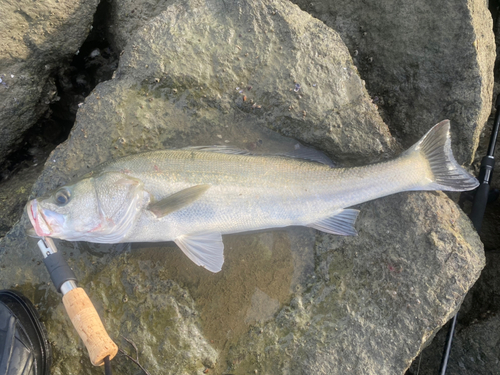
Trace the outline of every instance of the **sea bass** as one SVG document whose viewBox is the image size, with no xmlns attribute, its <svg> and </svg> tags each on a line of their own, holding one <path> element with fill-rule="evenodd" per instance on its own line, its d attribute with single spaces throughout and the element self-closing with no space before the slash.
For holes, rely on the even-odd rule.
<svg viewBox="0 0 500 375">
<path fill-rule="evenodd" d="M 220 271 L 224 261 L 222 234 L 226 234 L 296 225 L 311 227 L 324 232 L 339 235 L 356 235 L 354 224 L 359 211 L 348 207 L 402 191 L 429 190 L 466 191 L 477 187 L 479 182 L 457 163 L 452 155 L 448 119 L 434 126 L 420 141 L 392 161 L 354 168 L 334 168 L 320 162 L 284 156 L 259 155 L 224 147 L 197 147 L 175 150 L 154 151 L 129 156 L 103 164 L 87 175 L 73 183 L 58 189 L 52 195 L 31 200 L 26 207 L 31 222 L 38 236 L 47 236 L 72 241 L 85 241 L 101 243 L 174 241 L 193 262 L 213 272 Z"/>
</svg>

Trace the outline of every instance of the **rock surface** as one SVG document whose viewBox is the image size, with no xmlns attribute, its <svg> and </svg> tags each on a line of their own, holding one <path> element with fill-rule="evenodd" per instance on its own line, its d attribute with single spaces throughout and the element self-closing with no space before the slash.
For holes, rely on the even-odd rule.
<svg viewBox="0 0 500 375">
<path fill-rule="evenodd" d="M 0 5 L 2 12 L 0 22 L 0 33 L 2 37 L 0 44 L 0 77 L 3 81 L 0 85 L 0 163 L 14 150 L 21 140 L 24 132 L 34 124 L 47 110 L 50 103 L 58 100 L 57 91 L 53 77 L 58 67 L 75 54 L 89 32 L 98 1 L 92 0 L 69 1 L 65 0 L 54 1 L 50 0 L 36 1 L 25 0 L 12 2 L 1 0 Z"/>
<path fill-rule="evenodd" d="M 175 133 L 178 137 L 192 129 L 213 129 L 230 131 L 235 116 L 246 117 L 255 123 L 323 149 L 338 161 L 373 160 L 373 155 L 391 152 L 392 138 L 366 93 L 346 48 L 336 33 L 297 9 L 283 4 L 264 4 L 259 8 L 254 9 L 244 3 L 240 5 L 242 15 L 236 20 L 217 7 L 207 13 L 205 7 L 196 3 L 177 3 L 139 30 L 123 54 L 113 83 L 102 85 L 86 101 L 80 113 L 93 116 L 96 121 L 117 125 L 107 127 L 112 141 L 97 158 L 93 150 L 86 150 L 86 164 L 102 161 L 110 156 L 106 151 L 116 146 L 121 150 L 114 156 L 154 147 L 153 141 L 161 141 L 162 145 L 172 147 L 220 141 L 215 134 L 209 139 L 194 140 L 192 135 L 175 143 L 169 142 Z M 96 105 L 108 107 L 105 119 L 85 109 Z M 140 135 L 141 143 L 132 144 L 127 141 Z M 221 133 L 225 141 L 231 134 Z M 314 54 L 309 53 L 312 45 L 316 48 Z M 74 132 L 74 136 L 80 137 L 84 134 Z"/>
<path fill-rule="evenodd" d="M 15 178 L 0 182 L 0 238 L 2 238 L 12 227 L 19 219 L 23 213 L 26 202 L 27 201 L 33 185 L 43 169 L 43 164 L 39 164 L 25 169 L 18 174 L 17 174 Z"/>
<path fill-rule="evenodd" d="M 490 113 L 493 84 L 493 66 L 495 58 L 495 48 L 491 14 L 483 0 L 459 1 L 405 0 L 401 2 L 381 1 L 368 3 L 364 1 L 293 0 L 303 9 L 319 19 L 339 33 L 349 49 L 371 96 L 380 108 L 384 120 L 395 133 L 402 138 L 404 146 L 408 147 L 417 140 L 425 129 L 442 119 L 449 118 L 454 126 L 453 130 L 455 155 L 459 163 L 471 163 L 479 141 L 479 137 Z"/>
<path fill-rule="evenodd" d="M 82 243 L 57 242 L 60 249 L 69 260 L 83 286 L 95 303 L 112 337 L 130 354 L 134 352 L 120 334 L 138 344 L 140 363 L 153 373 L 192 374 L 213 367 L 212 373 L 248 373 L 387 374 L 402 373 L 430 337 L 454 313 L 485 263 L 481 242 L 464 213 L 442 193 L 407 193 L 363 204 L 357 226 L 360 236 L 349 238 L 332 236 L 301 228 L 225 237 L 226 261 L 221 272 L 216 275 L 194 265 L 172 244 L 102 246 Z M 192 1 L 176 2 L 140 28 L 126 46 L 114 79 L 99 85 L 80 108 L 71 137 L 52 152 L 32 193 L 38 196 L 90 170 L 104 160 L 144 150 L 206 144 L 227 144 L 260 152 L 277 152 L 295 148 L 296 141 L 282 138 L 272 130 L 318 147 L 343 165 L 362 164 L 399 151 L 365 89 L 338 34 L 289 3 L 269 0 L 234 3 Z M 48 279 L 34 240 L 25 238 L 23 226 L 28 224 L 26 215 L 0 243 L 0 286 L 18 288 L 39 305 L 55 347 L 54 374 L 79 373 L 103 373 L 89 364 L 85 351 L 76 350 L 79 342 Z M 137 370 L 122 357 L 117 359 L 121 374 L 134 374 Z"/>
<path fill-rule="evenodd" d="M 364 204 L 360 215 L 359 238 L 342 238 L 318 234 L 316 248 L 316 276 L 320 279 L 312 284 L 308 291 L 295 297 L 288 306 L 282 309 L 275 320 L 264 327 L 252 329 L 230 353 L 229 359 L 235 362 L 236 374 L 255 368 L 261 373 L 274 374 L 289 371 L 293 373 L 342 374 L 401 374 L 409 365 L 412 357 L 435 331 L 432 327 L 443 324 L 454 309 L 458 308 L 463 290 L 478 277 L 481 267 L 481 245 L 468 221 L 460 219 L 463 215 L 458 208 L 441 194 L 402 194 L 386 199 Z M 471 273 L 467 277 L 461 270 L 463 266 Z M 472 241 L 463 248 L 465 239 Z"/>
<path fill-rule="evenodd" d="M 171 4 L 175 3 L 175 0 L 168 0 L 164 1 L 154 0 L 121 0 L 111 2 L 111 11 L 110 16 L 111 22 L 109 31 L 113 46 L 116 51 L 123 51 L 133 33 L 143 25 L 156 16 L 168 8 Z"/>
<path fill-rule="evenodd" d="M 458 316 L 458 320 L 447 367 L 447 374 L 496 374 L 500 360 L 499 350 L 500 346 L 498 335 L 499 324 L 500 300 L 498 294 L 500 286 L 500 254 L 498 250 L 486 252 L 486 265 L 479 279 L 469 292 L 465 299 Z M 436 336 L 430 345 L 425 348 L 409 369 L 407 375 L 422 375 L 435 374 L 440 367 L 446 336 L 448 332 L 447 324 Z"/>
<path fill-rule="evenodd" d="M 447 374 L 496 374 L 500 360 L 497 335 L 498 315 L 500 311 L 500 300 L 498 291 L 500 290 L 500 254 L 499 249 L 500 239 L 499 235 L 500 231 L 500 199 L 487 205 L 480 237 L 485 249 L 486 265 L 477 281 L 466 296 L 459 312 L 457 324 L 449 361 Z M 432 343 L 420 354 L 410 368 L 407 375 L 417 375 L 434 374 L 440 367 L 445 340 L 449 328 L 447 324 L 436 336 Z M 482 136 L 473 166 L 477 175 L 482 157 L 486 155 L 493 126 L 495 110 L 493 112 Z M 492 189 L 500 189 L 500 177 L 499 173 L 493 173 L 490 185 Z M 494 99 L 500 92 L 500 87 L 496 81 Z M 497 146 L 495 154 L 495 160 L 499 160 L 500 152 Z M 496 39 L 498 44 L 499 36 L 497 31 Z M 496 78 L 498 82 L 498 72 L 496 72 Z M 468 206 L 472 206 L 469 201 Z"/>
</svg>

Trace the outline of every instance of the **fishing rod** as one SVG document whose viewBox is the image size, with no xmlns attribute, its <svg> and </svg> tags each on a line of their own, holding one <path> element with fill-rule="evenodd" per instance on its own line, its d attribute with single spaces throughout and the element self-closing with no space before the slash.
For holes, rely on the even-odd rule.
<svg viewBox="0 0 500 375">
<path fill-rule="evenodd" d="M 494 154 L 500 126 L 500 93 L 496 99 L 495 106 L 496 110 L 495 119 L 486 156 L 483 157 L 478 178 L 480 184 L 475 192 L 472 208 L 469 217 L 479 235 L 481 229 L 484 215 L 489 196 L 490 188 L 490 183 L 495 163 Z M 457 320 L 458 312 L 452 319 L 447 336 L 439 373 L 441 375 L 445 375 L 451 349 L 452 342 Z"/>
<path fill-rule="evenodd" d="M 111 371 L 110 360 L 114 358 L 118 351 L 118 347 L 111 339 L 108 335 L 94 306 L 85 291 L 76 284 L 77 278 L 63 257 L 58 251 L 52 239 L 48 237 L 44 237 L 38 241 L 38 245 L 43 255 L 43 260 L 50 275 L 53 283 L 57 291 L 63 295 L 62 300 L 68 315 L 80 337 L 84 343 L 88 351 L 91 362 L 95 366 L 105 366 L 105 375 L 111 375 Z"/>
</svg>

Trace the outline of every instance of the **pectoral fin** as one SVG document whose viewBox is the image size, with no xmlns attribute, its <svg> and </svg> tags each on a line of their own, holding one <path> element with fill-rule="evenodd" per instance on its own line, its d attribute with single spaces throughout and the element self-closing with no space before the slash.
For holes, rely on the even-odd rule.
<svg viewBox="0 0 500 375">
<path fill-rule="evenodd" d="M 359 213 L 359 210 L 353 209 L 343 209 L 338 211 L 332 216 L 321 220 L 308 226 L 323 232 L 339 235 L 357 235 L 357 231 L 354 227 L 354 224 Z"/>
<path fill-rule="evenodd" d="M 148 206 L 148 210 L 154 213 L 157 218 L 161 218 L 190 204 L 197 200 L 211 185 L 203 184 L 190 187 L 173 194 L 163 199 Z"/>
<path fill-rule="evenodd" d="M 220 233 L 198 233 L 200 234 L 186 235 L 182 235 L 176 238 L 174 241 L 189 258 L 197 265 L 202 266 L 210 271 L 215 273 L 220 271 L 224 262 L 224 255 L 223 253 L 224 247 Z"/>
</svg>

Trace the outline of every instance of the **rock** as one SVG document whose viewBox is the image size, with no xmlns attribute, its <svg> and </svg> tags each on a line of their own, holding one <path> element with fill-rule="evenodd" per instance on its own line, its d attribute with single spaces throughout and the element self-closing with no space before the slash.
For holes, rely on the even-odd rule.
<svg viewBox="0 0 500 375">
<path fill-rule="evenodd" d="M 116 51 L 122 51 L 136 30 L 176 2 L 172 0 L 161 1 L 153 0 L 121 0 L 111 2 L 110 23 L 110 27 L 109 31 L 113 46 Z"/>
<path fill-rule="evenodd" d="M 272 3 L 257 9 L 245 3 L 241 5 L 242 18 L 237 23 L 221 10 L 207 13 L 202 6 L 197 7 L 188 2 L 174 5 L 139 30 L 123 54 L 114 80 L 99 86 L 86 100 L 77 118 L 76 130 L 68 142 L 77 145 L 82 137 L 86 145 L 71 152 L 80 153 L 78 158 L 63 167 L 64 172 L 80 173 L 112 156 L 119 156 L 140 150 L 221 142 L 218 133 L 233 146 L 235 137 L 234 122 L 262 125 L 321 149 L 338 161 L 346 163 L 354 160 L 366 162 L 376 160 L 378 155 L 392 152 L 393 140 L 368 96 L 344 45 L 336 33 L 296 8 Z M 105 134 L 89 131 L 88 124 L 106 123 Z M 170 27 L 180 16 L 184 20 L 174 28 Z M 212 133 L 210 138 L 199 135 L 202 130 Z M 309 52 L 313 44 L 315 49 L 314 55 Z M 51 188 L 60 181 L 49 182 Z M 51 180 L 55 177 L 51 167 Z M 102 108 L 97 113 L 94 106 Z M 295 93 L 297 83 L 301 87 Z M 262 17 L 258 24 L 253 21 Z"/>
<path fill-rule="evenodd" d="M 500 358 L 498 353 L 500 348 L 498 336 L 498 331 L 500 328 L 500 316 L 494 315 L 463 329 L 457 336 L 455 341 L 451 359 L 452 363 L 449 368 L 449 373 L 457 374 L 486 373 L 494 373 L 498 367 Z"/>
<path fill-rule="evenodd" d="M 464 213 L 442 193 L 406 193 L 362 205 L 357 237 L 336 237 L 301 228 L 225 236 L 225 262 L 222 272 L 213 274 L 193 264 L 173 244 L 101 245 L 58 241 L 58 245 L 97 306 L 112 337 L 125 347 L 119 335 L 124 335 L 138 345 L 141 364 L 152 372 L 164 364 L 163 373 L 192 373 L 211 366 L 217 374 L 231 372 L 343 374 L 348 373 L 386 374 L 401 373 L 440 326 L 453 314 L 484 265 L 481 242 Z M 86 172 L 105 160 L 140 151 L 189 145 L 226 144 L 259 152 L 278 152 L 295 148 L 297 141 L 283 138 L 272 130 L 319 148 L 344 166 L 378 160 L 399 151 L 366 91 L 338 34 L 289 3 L 269 0 L 225 4 L 216 0 L 202 1 L 179 1 L 141 27 L 127 44 L 113 80 L 99 84 L 78 111 L 77 120 L 69 139 L 52 152 L 32 193 L 40 195 Z M 45 271 L 34 240 L 25 238 L 23 225 L 28 225 L 26 214 L 0 243 L 0 286 L 20 288 L 39 305 L 55 348 L 54 373 L 84 373 L 92 371 L 84 351 L 76 350 L 77 338 L 71 329 Z M 136 370 L 119 359 L 120 373 L 131 374 Z"/>
<path fill-rule="evenodd" d="M 479 141 L 479 137 L 490 113 L 493 83 L 493 69 L 495 58 L 495 47 L 491 15 L 484 0 L 435 2 L 428 0 L 395 2 L 389 1 L 379 1 L 368 4 L 364 1 L 293 0 L 304 10 L 339 32 L 350 51 L 370 94 L 381 110 L 382 116 L 391 129 L 402 138 L 405 148 L 413 144 L 430 125 L 447 118 L 452 121 L 453 143 L 457 160 L 461 163 L 471 164 Z"/>
<path fill-rule="evenodd" d="M 486 251 L 486 265 L 482 272 L 481 276 L 468 293 L 460 309 L 447 370 L 448 374 L 479 374 L 496 373 L 493 369 L 497 368 L 499 359 L 498 350 L 498 331 L 500 304 L 498 293 L 500 282 L 500 253 L 496 251 Z M 417 375 L 435 374 L 440 367 L 447 334 L 450 326 L 446 325 L 441 331 L 437 333 L 435 339 L 422 352 L 410 368 L 407 375 Z"/>
<path fill-rule="evenodd" d="M 217 361 L 217 353 L 201 332 L 201 323 L 195 302 L 186 289 L 179 286 L 175 281 L 165 278 L 163 264 L 146 259 L 139 254 L 122 253 L 93 276 L 95 281 L 91 282 L 94 300 L 105 302 L 108 308 L 100 314 L 106 321 L 107 329 L 121 348 L 133 358 L 136 358 L 136 352 L 130 341 L 137 347 L 139 362 L 146 363 L 148 371 L 152 374 L 189 374 L 200 373 L 204 368 L 204 362 L 213 363 Z M 120 358 L 113 367 L 117 373 L 131 373 L 132 362 Z M 137 254 L 140 259 L 134 259 Z M 110 276 L 109 269 L 113 270 Z M 75 373 L 73 370 L 66 373 Z"/>
<path fill-rule="evenodd" d="M 0 238 L 4 236 L 20 218 L 22 214 L 33 185 L 43 168 L 43 164 L 41 163 L 38 165 L 32 166 L 25 169 L 18 173 L 15 178 L 0 182 L 0 234 Z"/>
<path fill-rule="evenodd" d="M 498 315 L 493 315 L 465 327 L 461 327 L 454 337 L 453 344 L 447 368 L 447 373 L 459 375 L 478 374 L 496 374 L 500 358 L 498 353 L 500 348 L 498 337 L 498 331 L 500 328 L 500 319 Z M 445 343 L 446 332 L 442 331 L 432 343 L 421 355 L 415 362 L 408 371 L 408 375 L 426 375 L 435 374 L 439 369 L 442 353 Z"/>
<path fill-rule="evenodd" d="M 56 1 L 46 0 L 33 2 L 28 0 L 12 2 L 1 0 L 0 5 L 2 11 L 0 29 L 2 37 L 0 52 L 0 77 L 3 81 L 0 85 L 0 164 L 10 152 L 14 151 L 21 140 L 24 132 L 32 126 L 47 110 L 50 103 L 58 100 L 57 89 L 53 78 L 59 66 L 75 54 L 89 32 L 95 10 L 98 4 L 98 0 L 89 0 L 77 2 L 64 0 Z"/>
<path fill-rule="evenodd" d="M 500 299 L 498 295 L 500 284 L 500 254 L 497 247 L 500 242 L 500 223 L 498 219 L 500 215 L 500 200 L 489 202 L 486 208 L 480 236 L 485 248 L 486 265 L 482 272 L 480 277 L 468 293 L 460 309 L 449 361 L 447 373 L 453 374 L 470 373 L 496 373 L 493 369 L 497 369 L 498 353 L 498 342 L 496 336 L 485 332 L 485 327 L 489 327 L 492 333 L 496 324 L 497 316 L 500 311 Z M 408 375 L 436 373 L 440 367 L 446 336 L 449 329 L 447 324 L 436 336 L 432 343 L 424 349 L 409 370 Z M 494 120 L 495 107 L 481 137 L 473 166 L 476 175 L 479 174 L 481 160 L 487 153 Z M 500 189 L 500 177 L 499 173 L 493 173 L 490 183 L 491 189 Z M 497 97 L 500 92 L 500 86 L 495 82 L 493 99 Z M 465 202 L 466 213 L 471 207 L 471 202 Z M 494 156 L 499 161 L 500 153 L 497 147 Z M 498 44 L 499 37 L 497 32 L 496 39 Z"/>
<path fill-rule="evenodd" d="M 228 363 L 235 363 L 229 370 L 237 373 L 246 373 L 258 368 L 258 373 L 280 373 L 288 371 L 293 373 L 336 374 L 402 374 L 423 345 L 460 306 L 464 289 L 468 289 L 478 277 L 484 261 L 480 242 L 474 229 L 458 207 L 441 193 L 431 194 L 404 193 L 362 205 L 358 225 L 359 237 L 345 238 L 321 234 L 317 236 L 316 281 L 312 282 L 309 290 L 293 299 L 291 303 L 279 312 L 276 319 L 261 327 L 254 328 L 229 351 Z"/>
<path fill-rule="evenodd" d="M 500 300 L 498 296 L 498 292 L 500 285 L 500 253 L 498 252 L 500 203 L 498 199 L 487 204 L 480 237 L 485 249 L 486 265 L 482 272 L 480 277 L 468 293 L 460 309 L 449 361 L 447 373 L 459 374 L 486 373 L 496 373 L 491 369 L 496 369 L 498 360 L 498 340 L 494 334 L 489 334 L 495 330 L 497 315 L 500 311 Z M 449 325 L 446 325 L 416 359 L 408 371 L 407 375 L 422 375 L 434 373 L 439 370 Z M 493 122 L 493 117 L 491 117 L 482 135 L 473 166 L 477 175 L 482 158 L 486 153 Z M 497 173 L 493 173 L 490 185 L 492 189 L 498 189 L 500 185 L 500 177 Z M 500 91 L 496 84 L 494 99 Z M 470 208 L 472 202 L 466 202 L 466 210 Z M 497 148 L 495 154 L 495 161 L 500 155 Z"/>
</svg>

